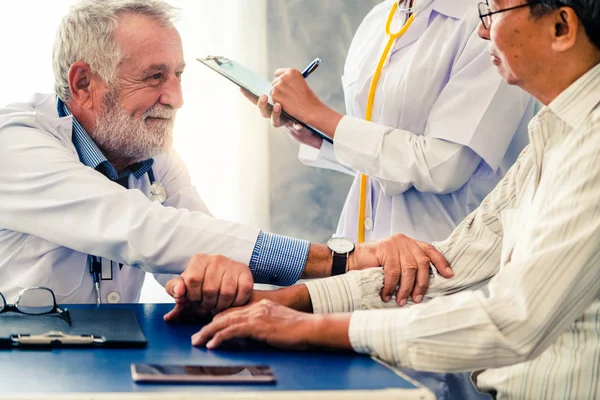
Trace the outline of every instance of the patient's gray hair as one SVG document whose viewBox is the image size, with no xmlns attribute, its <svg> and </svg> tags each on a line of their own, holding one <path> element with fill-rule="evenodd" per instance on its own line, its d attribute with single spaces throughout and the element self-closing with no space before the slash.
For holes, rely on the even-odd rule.
<svg viewBox="0 0 600 400">
<path fill-rule="evenodd" d="M 55 92 L 66 104 L 71 98 L 68 80 L 68 73 L 72 64 L 79 61 L 88 64 L 93 72 L 97 74 L 105 81 L 110 84 L 116 84 L 118 67 L 124 56 L 114 40 L 114 35 L 120 15 L 126 13 L 138 14 L 155 18 L 162 26 L 169 26 L 176 16 L 177 9 L 164 1 L 160 0 L 81 0 L 71 7 L 69 11 L 63 18 L 58 29 L 54 45 L 52 61 L 55 81 L 54 86 Z"/>
</svg>

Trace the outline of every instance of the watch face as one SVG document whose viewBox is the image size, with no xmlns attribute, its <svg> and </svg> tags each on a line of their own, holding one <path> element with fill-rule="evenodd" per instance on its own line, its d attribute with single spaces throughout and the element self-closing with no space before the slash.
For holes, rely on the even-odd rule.
<svg viewBox="0 0 600 400">
<path fill-rule="evenodd" d="M 327 246 L 333 251 L 337 253 L 343 254 L 344 253 L 348 253 L 354 250 L 355 246 L 351 241 L 346 238 L 342 237 L 334 237 L 327 242 Z"/>
</svg>

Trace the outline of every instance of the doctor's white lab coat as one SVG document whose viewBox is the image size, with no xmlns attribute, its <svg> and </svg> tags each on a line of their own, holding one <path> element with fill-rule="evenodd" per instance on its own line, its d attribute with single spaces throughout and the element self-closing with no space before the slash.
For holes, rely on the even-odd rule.
<svg viewBox="0 0 600 400">
<path fill-rule="evenodd" d="M 53 289 L 59 303 L 95 303 L 93 281 L 87 262 L 87 254 L 99 256 L 125 265 L 121 270 L 113 271 L 113 280 L 102 281 L 102 299 L 124 302 L 137 302 L 146 271 L 155 273 L 178 274 L 182 272 L 191 256 L 197 253 L 219 253 L 241 262 L 248 264 L 258 235 L 258 229 L 213 218 L 190 181 L 186 167 L 174 150 L 155 156 L 153 168 L 156 181 L 165 186 L 168 197 L 163 204 L 148 200 L 150 184 L 146 174 L 140 179 L 130 176 L 128 190 L 81 163 L 72 142 L 72 117 L 58 118 L 56 95 L 35 95 L 29 103 L 12 105 L 0 110 L 0 290 L 11 303 L 21 287 L 44 286 Z M 159 280 L 166 281 L 168 275 Z"/>
</svg>

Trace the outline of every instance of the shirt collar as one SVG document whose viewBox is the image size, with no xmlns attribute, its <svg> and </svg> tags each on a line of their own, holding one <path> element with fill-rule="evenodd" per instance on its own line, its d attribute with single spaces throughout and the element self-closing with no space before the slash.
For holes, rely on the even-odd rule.
<svg viewBox="0 0 600 400">
<path fill-rule="evenodd" d="M 434 0 L 432 6 L 433 10 L 439 13 L 455 19 L 461 19 L 465 17 L 470 17 L 477 18 L 477 3 L 472 0 Z M 417 0 L 422 1 L 424 0 Z"/>
<path fill-rule="evenodd" d="M 78 154 L 80 160 L 83 164 L 100 172 L 113 181 L 126 177 L 132 174 L 139 179 L 150 170 L 153 164 L 153 159 L 149 159 L 132 164 L 124 169 L 119 175 L 116 170 L 110 163 L 96 144 L 87 132 L 79 122 L 72 114 L 66 104 L 59 98 L 57 104 L 58 113 L 60 117 L 67 117 L 71 116 L 73 122 L 72 127 L 72 140 Z"/>
<path fill-rule="evenodd" d="M 572 84 L 551 102 L 548 106 L 549 109 L 572 128 L 577 129 L 582 125 L 593 110 L 600 102 L 600 63 L 587 72 Z"/>
</svg>

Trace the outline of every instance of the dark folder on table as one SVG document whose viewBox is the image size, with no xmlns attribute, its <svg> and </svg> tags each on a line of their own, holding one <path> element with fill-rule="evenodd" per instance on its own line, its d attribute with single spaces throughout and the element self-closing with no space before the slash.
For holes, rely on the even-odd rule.
<svg viewBox="0 0 600 400">
<path fill-rule="evenodd" d="M 197 60 L 208 67 L 226 78 L 253 95 L 258 98 L 263 94 L 269 95 L 268 102 L 271 108 L 275 105 L 270 95 L 272 87 L 271 82 L 258 75 L 243 65 L 233 60 L 219 56 L 208 56 L 205 58 L 197 58 Z M 301 121 L 282 110 L 282 115 L 287 118 L 301 125 L 315 134 L 319 136 L 329 143 L 333 143 L 332 139 L 317 129 Z"/>
<path fill-rule="evenodd" d="M 133 312 L 126 309 L 70 309 L 71 325 L 63 318 L 56 314 L 38 315 L 28 315 L 8 313 L 0 314 L 0 348 L 35 347 L 39 346 L 52 347 L 67 347 L 71 346 L 86 347 L 113 347 L 123 348 L 142 347 L 146 346 L 146 339 Z"/>
</svg>

